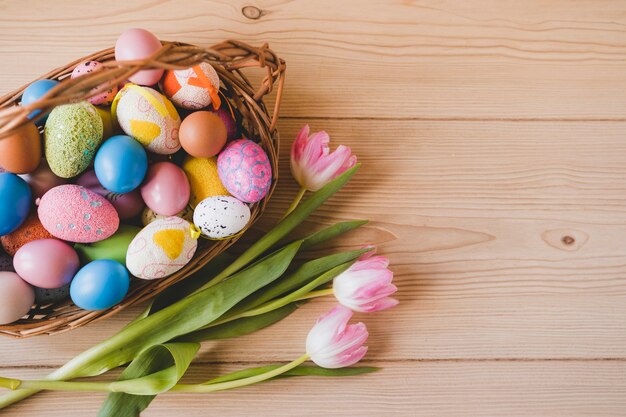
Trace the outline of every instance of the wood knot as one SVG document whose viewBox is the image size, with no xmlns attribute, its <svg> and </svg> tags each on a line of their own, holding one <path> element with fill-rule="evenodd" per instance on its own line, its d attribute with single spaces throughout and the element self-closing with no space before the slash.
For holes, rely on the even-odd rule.
<svg viewBox="0 0 626 417">
<path fill-rule="evenodd" d="M 566 251 L 577 251 L 586 243 L 589 238 L 588 234 L 582 231 L 573 229 L 555 229 L 546 231 L 542 235 L 542 239 L 549 245 L 555 248 Z"/>
<path fill-rule="evenodd" d="M 264 14 L 264 12 L 259 8 L 255 6 L 249 5 L 248 6 L 244 6 L 241 11 L 244 16 L 249 19 L 253 20 L 257 20 L 261 18 Z"/>
</svg>

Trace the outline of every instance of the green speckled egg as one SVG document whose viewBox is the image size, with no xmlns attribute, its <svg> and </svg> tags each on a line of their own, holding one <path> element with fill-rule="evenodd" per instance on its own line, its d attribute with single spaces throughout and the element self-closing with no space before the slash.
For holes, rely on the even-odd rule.
<svg viewBox="0 0 626 417">
<path fill-rule="evenodd" d="M 79 174 L 88 168 L 103 138 L 103 125 L 102 120 L 94 106 L 86 101 L 78 103 L 59 106 L 53 109 L 46 122 L 44 132 L 45 150 L 46 158 L 51 169 L 57 176 L 64 178 L 70 178 Z"/>
</svg>

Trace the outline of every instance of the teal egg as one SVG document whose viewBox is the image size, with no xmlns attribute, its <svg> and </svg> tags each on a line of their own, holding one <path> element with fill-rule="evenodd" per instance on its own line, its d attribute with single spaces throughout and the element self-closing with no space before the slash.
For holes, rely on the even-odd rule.
<svg viewBox="0 0 626 417">
<path fill-rule="evenodd" d="M 81 173 L 89 167 L 103 138 L 103 122 L 96 109 L 93 105 L 85 101 L 80 103 L 63 105 L 54 108 L 49 115 L 45 125 L 44 132 L 45 155 L 49 165 L 54 174 L 62 178 L 71 178 Z"/>
</svg>

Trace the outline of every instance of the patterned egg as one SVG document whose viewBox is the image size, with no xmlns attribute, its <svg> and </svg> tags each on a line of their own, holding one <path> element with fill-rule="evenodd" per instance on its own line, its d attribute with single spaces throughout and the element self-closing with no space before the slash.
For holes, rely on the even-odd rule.
<svg viewBox="0 0 626 417">
<path fill-rule="evenodd" d="M 161 88 L 164 94 L 169 98 L 177 105 L 183 108 L 196 110 L 206 107 L 213 102 L 215 108 L 219 108 L 221 100 L 218 95 L 220 83 L 218 74 L 214 68 L 207 62 L 203 62 L 193 67 L 182 70 L 167 70 L 161 82 Z"/>
<path fill-rule="evenodd" d="M 59 288 L 44 288 L 34 287 L 35 295 L 35 303 L 39 305 L 46 305 L 55 303 L 69 298 L 70 292 L 71 283 L 63 286 Z"/>
<path fill-rule="evenodd" d="M 126 265 L 128 269 L 134 276 L 144 279 L 153 279 L 162 278 L 172 274 L 184 267 L 192 258 L 197 248 L 197 236 L 192 236 L 192 224 L 178 217 L 169 217 L 154 221 L 147 226 L 134 238 L 129 247 L 126 258 Z"/>
<path fill-rule="evenodd" d="M 157 220 L 166 218 L 171 216 L 162 215 L 158 214 L 148 207 L 145 207 L 142 213 L 142 224 L 145 226 Z M 193 209 L 191 206 L 187 205 L 183 210 L 175 215 L 175 217 L 179 217 L 191 222 L 193 218 Z"/>
<path fill-rule="evenodd" d="M 7 254 L 14 256 L 19 249 L 26 244 L 32 241 L 42 239 L 49 239 L 53 237 L 42 225 L 35 211 L 32 211 L 22 225 L 17 229 L 11 233 L 0 237 L 0 243 Z"/>
<path fill-rule="evenodd" d="M 115 209 L 107 199 L 81 186 L 68 184 L 55 187 L 50 190 L 41 198 L 38 209 L 39 218 L 44 228 L 54 236 L 60 239 L 71 242 L 88 243 L 106 239 L 115 233 L 119 225 L 119 217 Z"/>
<path fill-rule="evenodd" d="M 207 158 L 203 158 L 187 157 L 183 163 L 182 168 L 189 180 L 190 186 L 190 204 L 193 208 L 201 201 L 210 196 L 226 196 L 231 195 L 224 186 L 219 178 L 217 166 L 217 157 Z"/>
<path fill-rule="evenodd" d="M 236 234 L 243 230 L 250 220 L 251 213 L 249 207 L 244 203 L 233 197 L 225 196 L 214 196 L 202 200 L 195 209 L 193 219 L 196 226 L 200 229 L 202 234 L 212 239 L 222 239 Z"/>
<path fill-rule="evenodd" d="M 103 64 L 94 60 L 90 60 L 79 63 L 74 69 L 71 74 L 72 79 L 94 72 L 103 71 L 105 68 Z M 110 105 L 118 91 L 117 86 L 114 86 L 102 92 L 87 99 L 92 105 Z"/>
<path fill-rule="evenodd" d="M 127 84 L 116 96 L 112 106 L 112 114 L 117 120 L 122 130 L 128 135 L 134 138 L 150 151 L 159 154 L 172 154 L 178 151 L 181 147 L 178 136 L 181 120 L 175 108 L 167 98 L 152 88 L 131 84 Z"/>
<path fill-rule="evenodd" d="M 246 139 L 239 139 L 228 144 L 219 155 L 217 163 L 219 177 L 226 188 L 232 195 L 242 201 L 249 203 L 253 203 L 259 201 L 266 195 L 270 188 L 272 177 L 272 171 L 269 159 L 267 155 L 261 147 L 253 141 Z"/>
<path fill-rule="evenodd" d="M 44 130 L 45 154 L 51 170 L 56 175 L 63 178 L 71 178 L 83 172 L 90 164 L 103 137 L 103 124 L 101 118 L 93 105 L 87 102 L 74 103 L 55 107 L 49 115 Z"/>
</svg>

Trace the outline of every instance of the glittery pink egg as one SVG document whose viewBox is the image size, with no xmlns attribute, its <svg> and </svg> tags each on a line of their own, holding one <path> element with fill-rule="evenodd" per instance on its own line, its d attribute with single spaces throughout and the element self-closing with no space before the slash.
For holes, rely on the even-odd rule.
<svg viewBox="0 0 626 417">
<path fill-rule="evenodd" d="M 41 198 L 38 209 L 39 219 L 46 230 L 55 237 L 66 241 L 82 243 L 90 243 L 106 239 L 116 232 L 119 225 L 119 216 L 115 209 L 107 199 L 81 186 L 68 184 L 55 187 L 50 190 Z"/>
<path fill-rule="evenodd" d="M 268 192 L 271 184 L 272 172 L 270 162 L 267 155 L 261 147 L 253 141 L 246 139 L 239 139 L 228 144 L 219 155 L 217 164 L 219 177 L 226 189 L 235 197 L 242 201 L 249 203 L 253 203 L 262 199 Z"/>
<path fill-rule="evenodd" d="M 89 61 L 85 61 L 77 65 L 74 69 L 71 74 L 72 79 L 94 72 L 100 71 L 105 69 L 104 65 L 97 61 L 91 60 Z M 110 105 L 118 91 L 117 86 L 114 86 L 97 95 L 88 98 L 89 102 L 94 105 Z"/>
</svg>

